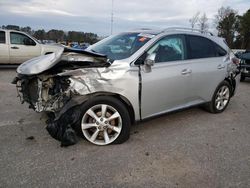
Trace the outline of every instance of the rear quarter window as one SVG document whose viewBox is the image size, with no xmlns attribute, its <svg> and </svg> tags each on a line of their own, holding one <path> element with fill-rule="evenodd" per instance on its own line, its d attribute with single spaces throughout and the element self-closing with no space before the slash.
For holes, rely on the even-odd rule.
<svg viewBox="0 0 250 188">
<path fill-rule="evenodd" d="M 224 56 L 227 54 L 226 50 L 225 50 L 217 44 L 215 42 L 214 44 L 215 48 L 215 52 L 217 57 Z"/>
<path fill-rule="evenodd" d="M 5 32 L 4 31 L 0 31 L 0 44 L 5 44 L 6 43 Z"/>
</svg>

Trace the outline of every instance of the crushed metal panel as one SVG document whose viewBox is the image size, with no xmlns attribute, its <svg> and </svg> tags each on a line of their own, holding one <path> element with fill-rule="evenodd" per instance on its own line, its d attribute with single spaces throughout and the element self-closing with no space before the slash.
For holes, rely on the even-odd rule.
<svg viewBox="0 0 250 188">
<path fill-rule="evenodd" d="M 111 66 L 107 67 L 93 68 L 80 68 L 72 70 L 73 69 L 63 68 L 61 72 L 53 75 L 53 74 L 46 73 L 38 75 L 30 76 L 26 78 L 20 78 L 19 82 L 25 81 L 30 83 L 26 85 L 32 86 L 31 82 L 34 82 L 33 86 L 37 89 L 37 93 L 34 101 L 28 101 L 26 100 L 35 111 L 40 112 L 44 111 L 53 112 L 57 114 L 61 114 L 60 111 L 74 96 L 83 96 L 99 92 L 106 92 L 110 93 L 117 94 L 127 99 L 131 103 L 134 108 L 136 121 L 140 119 L 139 113 L 138 90 L 139 84 L 138 71 L 139 71 L 138 67 L 133 67 L 132 70 L 128 63 L 120 62 L 114 62 Z M 27 90 L 27 88 L 20 88 L 20 90 Z M 57 87 L 56 91 L 54 87 Z M 19 92 L 23 94 L 25 93 Z"/>
<path fill-rule="evenodd" d="M 124 97 L 129 100 L 134 108 L 136 121 L 140 119 L 139 111 L 139 107 L 138 90 L 139 84 L 138 71 L 139 71 L 138 67 L 133 67 L 136 69 L 132 70 L 129 64 L 121 62 L 114 62 L 110 67 L 98 68 L 87 68 L 72 70 L 66 70 L 63 72 L 56 75 L 61 76 L 69 76 L 70 84 L 68 89 L 75 95 L 82 95 L 82 96 L 94 93 L 101 92 L 110 92 L 118 94 Z"/>
<path fill-rule="evenodd" d="M 123 85 L 116 84 L 117 80 L 120 80 L 125 79 L 124 77 L 129 68 L 127 64 L 121 64 L 116 67 L 112 67 L 112 69 L 108 67 L 106 68 L 88 68 L 73 70 L 67 70 L 63 73 L 59 73 L 58 76 L 70 76 L 69 81 L 70 79 L 70 85 L 69 90 L 70 90 L 75 94 L 84 95 L 92 93 L 99 91 L 111 91 L 115 93 L 120 93 L 125 89 L 121 86 Z"/>
<path fill-rule="evenodd" d="M 54 69 L 52 68 L 59 63 L 59 66 L 61 61 L 65 63 L 65 61 L 67 65 L 73 64 L 76 62 L 80 63 L 79 67 L 80 66 L 84 66 L 87 62 L 89 64 L 87 64 L 90 68 L 93 64 L 93 67 L 97 67 L 108 66 L 110 65 L 109 61 L 106 56 L 107 55 L 99 54 L 94 52 L 81 50 L 77 50 L 65 48 L 62 47 L 61 49 L 56 52 L 49 54 L 36 57 L 23 63 L 17 68 L 17 72 L 18 74 L 27 75 L 36 75 L 44 72 L 50 69 Z"/>
<path fill-rule="evenodd" d="M 59 51 L 49 54 L 36 57 L 21 64 L 17 69 L 17 73 L 25 75 L 31 75 L 38 74 L 52 67 L 59 62 L 63 52 L 64 48 L 61 48 Z"/>
</svg>

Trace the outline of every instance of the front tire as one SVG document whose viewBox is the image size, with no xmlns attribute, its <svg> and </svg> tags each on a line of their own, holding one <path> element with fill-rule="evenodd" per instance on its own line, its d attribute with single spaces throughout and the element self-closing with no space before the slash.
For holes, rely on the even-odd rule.
<svg viewBox="0 0 250 188">
<path fill-rule="evenodd" d="M 231 88 L 230 84 L 226 81 L 223 81 L 217 88 L 213 96 L 212 101 L 209 102 L 206 106 L 206 108 L 209 112 L 214 113 L 220 113 L 224 111 L 228 105 L 230 100 L 231 94 Z"/>
<path fill-rule="evenodd" d="M 96 145 L 120 144 L 128 140 L 130 133 L 130 127 L 131 123 L 129 114 L 124 104 L 117 99 L 109 96 L 99 96 L 92 98 L 83 104 L 82 103 L 81 111 L 81 115 L 79 121 L 77 125 L 77 130 L 81 131 L 81 132 L 87 140 Z"/>
</svg>

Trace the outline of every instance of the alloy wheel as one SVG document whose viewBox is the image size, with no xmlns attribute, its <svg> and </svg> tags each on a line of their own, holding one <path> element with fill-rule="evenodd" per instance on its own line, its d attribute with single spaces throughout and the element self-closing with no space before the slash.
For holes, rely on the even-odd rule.
<svg viewBox="0 0 250 188">
<path fill-rule="evenodd" d="M 115 141 L 118 137 L 121 132 L 122 128 L 122 120 L 121 116 L 117 110 L 113 107 L 109 105 L 105 104 L 99 104 L 89 108 L 84 114 L 81 123 L 81 128 L 84 135 L 87 140 L 94 144 L 99 145 L 106 145 L 111 143 Z"/>
<path fill-rule="evenodd" d="M 215 104 L 216 109 L 219 110 L 223 110 L 227 105 L 229 101 L 230 97 L 230 89 L 227 87 L 229 86 L 223 85 L 218 91 L 216 95 Z"/>
</svg>

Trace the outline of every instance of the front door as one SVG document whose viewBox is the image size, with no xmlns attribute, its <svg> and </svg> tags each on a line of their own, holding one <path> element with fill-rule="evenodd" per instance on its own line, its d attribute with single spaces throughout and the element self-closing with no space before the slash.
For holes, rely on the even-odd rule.
<svg viewBox="0 0 250 188">
<path fill-rule="evenodd" d="M 9 62 L 9 46 L 6 39 L 6 32 L 4 31 L 0 31 L 0 64 L 8 64 Z"/>
<path fill-rule="evenodd" d="M 172 36 L 167 36 L 161 39 L 155 44 L 147 51 L 147 55 L 154 53 L 156 54 L 155 59 L 155 64 L 151 68 L 151 72 L 141 71 L 142 80 L 141 103 L 141 112 L 142 118 L 153 116 L 159 114 L 179 108 L 184 105 L 190 102 L 191 93 L 189 89 L 189 85 L 191 80 L 191 73 L 192 73 L 190 61 L 185 61 L 186 57 L 186 47 L 185 43 L 184 36 L 180 35 L 170 35 Z"/>
<path fill-rule="evenodd" d="M 41 47 L 32 39 L 26 35 L 16 32 L 10 32 L 10 63 L 15 64 L 19 64 L 24 62 L 34 57 L 41 55 Z"/>
</svg>

